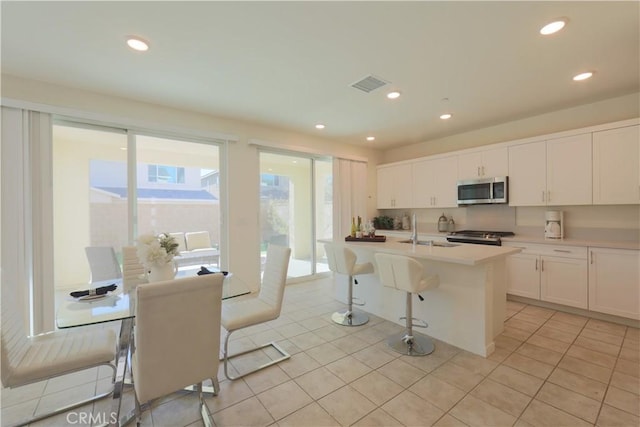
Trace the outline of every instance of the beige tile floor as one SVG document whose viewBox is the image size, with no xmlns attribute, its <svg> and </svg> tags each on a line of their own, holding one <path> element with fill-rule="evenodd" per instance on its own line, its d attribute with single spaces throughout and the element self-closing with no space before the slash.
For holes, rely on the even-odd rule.
<svg viewBox="0 0 640 427">
<path fill-rule="evenodd" d="M 278 320 L 234 334 L 233 347 L 239 349 L 271 339 L 279 341 L 292 355 L 290 360 L 233 382 L 228 381 L 220 374 L 221 394 L 206 399 L 216 426 L 522 426 L 640 426 L 640 334 L 638 329 L 508 301 L 505 332 L 496 339 L 497 349 L 489 358 L 482 358 L 437 340 L 435 353 L 425 357 L 406 357 L 390 351 L 383 340 L 390 333 L 401 330 L 400 326 L 373 316 L 367 325 L 355 328 L 340 327 L 329 320 L 330 313 L 345 306 L 332 298 L 330 279 L 322 279 L 287 287 L 282 317 Z M 8 425 L 24 416 L 109 387 L 109 370 L 92 370 L 13 390 L 2 390 L 2 425 Z M 144 426 L 201 426 L 197 410 L 197 397 L 185 392 L 179 392 L 154 402 L 143 418 Z M 95 425 L 109 408 L 109 399 L 35 424 L 41 426 Z M 264 353 L 247 356 L 233 365 L 239 371 L 270 356 Z M 122 404 L 125 411 L 133 406 L 133 394 L 129 389 Z"/>
</svg>

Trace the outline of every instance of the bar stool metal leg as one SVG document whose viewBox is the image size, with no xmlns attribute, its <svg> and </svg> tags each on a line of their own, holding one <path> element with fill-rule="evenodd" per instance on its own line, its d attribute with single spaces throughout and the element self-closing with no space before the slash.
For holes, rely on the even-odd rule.
<svg viewBox="0 0 640 427">
<path fill-rule="evenodd" d="M 388 346 L 395 351 L 410 356 L 422 356 L 430 354 L 435 350 L 435 346 L 432 340 L 427 337 L 413 335 L 412 299 L 413 294 L 407 291 L 406 296 L 406 330 L 400 333 L 390 336 L 387 340 Z"/>
<path fill-rule="evenodd" d="M 349 275 L 348 296 L 348 310 L 340 312 L 336 312 L 332 314 L 332 319 L 334 322 L 344 326 L 359 326 L 367 323 L 369 319 L 367 315 L 363 313 L 359 312 L 353 312 L 353 276 Z"/>
</svg>

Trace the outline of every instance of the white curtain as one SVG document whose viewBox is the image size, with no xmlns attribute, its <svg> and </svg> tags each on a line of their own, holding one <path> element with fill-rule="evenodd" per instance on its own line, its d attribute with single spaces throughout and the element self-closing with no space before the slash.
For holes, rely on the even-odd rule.
<svg viewBox="0 0 640 427">
<path fill-rule="evenodd" d="M 25 321 L 32 334 L 54 330 L 54 315 L 53 256 L 53 241 L 52 158 L 52 122 L 49 114 L 6 107 L 2 107 L 2 143 L 0 153 L 1 217 L 1 242 L 0 261 L 2 292 L 14 292 L 25 314 Z"/>
<path fill-rule="evenodd" d="M 365 221 L 367 212 L 367 165 L 365 162 L 335 158 L 333 164 L 333 186 L 334 204 L 333 208 L 334 224 L 334 239 L 340 239 L 350 234 L 352 217 L 361 216 Z"/>
</svg>

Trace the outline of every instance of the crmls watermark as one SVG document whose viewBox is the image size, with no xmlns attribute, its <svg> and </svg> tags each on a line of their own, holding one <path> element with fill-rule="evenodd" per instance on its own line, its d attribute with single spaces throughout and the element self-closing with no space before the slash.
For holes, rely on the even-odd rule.
<svg viewBox="0 0 640 427">
<path fill-rule="evenodd" d="M 69 412 L 66 416 L 66 420 L 69 424 L 74 425 L 84 425 L 107 424 L 113 424 L 117 422 L 117 416 L 115 412 L 110 413 L 102 412 L 95 413 L 89 412 Z"/>
</svg>

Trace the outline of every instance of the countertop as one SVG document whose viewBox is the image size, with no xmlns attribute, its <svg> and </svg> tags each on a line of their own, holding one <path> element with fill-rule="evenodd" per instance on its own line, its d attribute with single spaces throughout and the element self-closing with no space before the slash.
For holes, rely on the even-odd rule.
<svg viewBox="0 0 640 427">
<path fill-rule="evenodd" d="M 359 242 L 339 240 L 334 241 L 330 240 L 317 240 L 321 243 L 337 243 L 342 244 L 348 247 L 359 248 L 365 248 L 374 252 L 379 252 L 390 253 L 429 260 L 472 266 L 493 261 L 498 259 L 521 251 L 521 249 L 512 247 L 502 246 L 493 246 L 459 243 L 455 243 L 456 246 L 448 247 L 417 245 L 409 243 L 401 243 L 402 238 L 387 236 L 386 242 Z"/>
<path fill-rule="evenodd" d="M 621 249 L 640 250 L 640 241 L 613 240 L 582 238 L 546 239 L 544 237 L 536 235 L 516 234 L 515 236 L 502 238 L 502 242 L 508 242 L 513 244 L 524 243 L 570 246 Z M 409 238 L 411 230 L 377 230 L 377 234 L 405 238 Z M 433 238 L 440 240 L 446 240 L 447 232 L 440 232 L 434 231 L 432 232 L 419 232 L 419 239 L 426 240 Z"/>
</svg>

